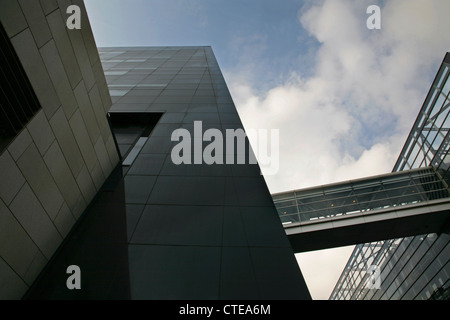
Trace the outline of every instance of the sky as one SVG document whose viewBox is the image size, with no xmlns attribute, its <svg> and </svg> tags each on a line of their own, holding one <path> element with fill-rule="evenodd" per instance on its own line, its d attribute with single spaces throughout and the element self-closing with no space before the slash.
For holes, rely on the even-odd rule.
<svg viewBox="0 0 450 320">
<path fill-rule="evenodd" d="M 246 129 L 278 129 L 280 134 L 279 161 L 280 165 L 277 174 L 264 176 L 270 191 L 274 193 L 391 172 L 445 53 L 450 50 L 450 19 L 450 0 L 172 0 L 84 0 L 97 46 L 165 46 L 206 45 L 212 47 L 243 123 Z M 328 299 L 352 251 L 353 246 L 296 255 L 313 299 Z M 371 4 L 381 8 L 381 29 L 368 29 L 366 22 L 372 14 L 366 11 Z"/>
</svg>

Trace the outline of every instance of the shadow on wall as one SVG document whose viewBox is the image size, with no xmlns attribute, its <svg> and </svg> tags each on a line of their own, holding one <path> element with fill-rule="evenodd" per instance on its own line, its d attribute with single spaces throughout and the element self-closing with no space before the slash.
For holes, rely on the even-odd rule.
<svg viewBox="0 0 450 320">
<path fill-rule="evenodd" d="M 122 166 L 119 165 L 104 184 L 101 191 L 88 208 L 64 243 L 22 299 L 87 299 L 130 299 L 130 289 L 128 261 L 127 232 L 125 198 L 125 190 L 123 177 Z M 67 268 L 73 265 L 80 267 L 80 280 L 81 290 L 73 289 L 68 289 L 67 282 L 71 280 L 72 273 L 67 273 Z"/>
</svg>

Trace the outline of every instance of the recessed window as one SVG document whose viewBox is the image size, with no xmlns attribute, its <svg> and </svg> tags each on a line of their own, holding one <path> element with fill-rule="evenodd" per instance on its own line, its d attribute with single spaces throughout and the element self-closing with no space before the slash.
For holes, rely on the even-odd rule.
<svg viewBox="0 0 450 320">
<path fill-rule="evenodd" d="M 105 71 L 105 74 L 106 76 L 111 75 L 123 75 L 127 73 L 129 71 Z"/>
<path fill-rule="evenodd" d="M 109 91 L 111 96 L 120 96 L 120 97 L 125 95 L 125 94 L 129 92 L 129 90 L 122 90 L 114 89 L 110 89 Z"/>
<path fill-rule="evenodd" d="M 123 160 L 122 165 L 127 166 L 132 164 L 144 145 L 153 129 L 156 125 L 163 113 L 151 112 L 152 113 L 130 112 L 126 113 L 122 112 L 110 112 L 108 115 L 112 131 L 120 154 Z"/>
<path fill-rule="evenodd" d="M 2 62 L 0 66 L 0 70 L 3 79 L 0 91 L 0 152 L 7 146 L 37 112 L 41 107 L 27 76 L 15 51 L 2 25 L 0 23 L 0 57 Z"/>
</svg>

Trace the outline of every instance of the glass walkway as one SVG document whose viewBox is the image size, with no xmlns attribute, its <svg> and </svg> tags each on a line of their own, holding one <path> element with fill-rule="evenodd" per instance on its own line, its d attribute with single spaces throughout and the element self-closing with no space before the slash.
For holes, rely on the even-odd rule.
<svg viewBox="0 0 450 320">
<path fill-rule="evenodd" d="M 358 213 L 364 213 L 370 211 L 411 204 L 449 197 L 449 191 L 446 183 L 431 166 L 429 167 L 376 176 L 311 188 L 274 194 L 273 199 L 283 225 L 287 227 L 304 222 L 314 221 Z"/>
</svg>

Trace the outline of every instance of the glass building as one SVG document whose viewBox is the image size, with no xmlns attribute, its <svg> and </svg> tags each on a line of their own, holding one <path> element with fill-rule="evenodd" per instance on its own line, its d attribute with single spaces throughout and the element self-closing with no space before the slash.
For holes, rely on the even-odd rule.
<svg viewBox="0 0 450 320">
<path fill-rule="evenodd" d="M 439 232 L 427 233 L 406 237 L 402 237 L 356 245 L 354 250 L 347 264 L 330 297 L 333 300 L 370 299 L 420 300 L 427 299 L 449 299 L 450 273 L 450 263 L 449 226 L 447 221 Z M 450 135 L 450 120 L 449 116 L 450 106 L 449 92 L 450 88 L 450 54 L 447 53 L 440 67 L 418 116 L 394 167 L 393 172 L 401 172 L 419 168 L 431 168 L 442 183 L 442 192 L 447 192 L 450 175 L 449 169 L 450 159 L 449 151 Z M 370 267 L 375 265 L 379 272 L 375 279 Z M 378 286 L 373 285 L 374 280 L 378 281 Z"/>
<path fill-rule="evenodd" d="M 211 47 L 141 47 L 137 48 L 99 48 L 99 53 L 112 101 L 112 105 L 107 115 L 121 161 L 91 204 L 77 227 L 73 229 L 58 253 L 26 295 L 26 299 L 57 298 L 183 299 L 310 299 L 309 293 L 288 240 L 284 232 L 258 164 L 238 164 L 238 157 L 243 156 L 248 160 L 252 152 L 247 141 L 244 155 L 237 152 L 237 138 L 233 150 L 216 150 L 216 163 L 208 164 L 201 158 L 203 151 L 211 142 L 203 136 L 207 129 L 214 129 L 225 137 L 227 130 L 243 129 L 241 122 Z M 74 291 L 67 290 L 62 271 L 69 260 L 83 270 L 84 290 Z M 179 164 L 173 160 L 175 146 L 187 139 L 189 147 L 180 152 L 187 162 Z M 188 137 L 181 137 L 180 128 Z"/>
<path fill-rule="evenodd" d="M 227 130 L 234 132 L 243 127 L 211 47 L 97 48 L 82 0 L 62 1 L 27 1 L 10 0 L 1 2 L 0 52 L 2 56 L 2 84 L 0 94 L 0 299 L 247 299 L 310 299 L 310 295 L 258 165 L 248 160 L 242 164 L 237 160 L 254 158 L 248 140 L 244 140 L 245 150 L 238 149 L 238 136 L 224 139 L 227 149 L 215 148 L 213 164 L 206 163 L 202 156 L 212 142 L 207 131 L 227 137 Z M 67 7 L 71 3 L 81 8 L 81 29 L 66 28 Z M 177 156 L 190 160 L 180 164 L 173 160 L 173 150 L 183 142 L 186 147 L 178 150 Z"/>
<path fill-rule="evenodd" d="M 443 299 L 448 297 L 448 224 L 434 231 L 450 211 L 439 209 L 448 202 L 448 166 L 449 54 L 445 59 L 392 174 L 289 193 L 271 197 L 258 165 L 249 160 L 255 158 L 246 138 L 244 152 L 238 147 L 237 136 L 232 136 L 233 148 L 214 152 L 215 164 L 206 164 L 202 156 L 212 140 L 203 134 L 211 128 L 225 137 L 228 129 L 235 132 L 243 127 L 211 47 L 97 48 L 82 0 L 60 1 L 30 1 L 8 0 L 0 4 L 0 53 L 2 57 L 0 105 L 0 299 L 311 299 L 294 255 L 294 250 L 310 250 L 314 246 L 337 246 L 343 241 L 362 239 L 357 246 L 332 295 L 331 299 L 422 299 Z M 66 28 L 68 4 L 77 5 L 81 10 L 81 29 Z M 386 224 L 394 231 L 402 231 L 402 225 L 409 226 L 413 220 L 420 234 L 386 237 Z M 192 163 L 175 164 L 172 152 L 182 138 L 189 137 L 190 147 L 177 154 Z M 79 268 L 79 289 L 72 286 L 75 274 L 70 274 L 74 266 Z M 406 211 L 393 228 L 391 216 Z M 373 284 L 372 270 L 381 273 Z M 324 244 L 320 239 L 333 240 Z"/>
</svg>

